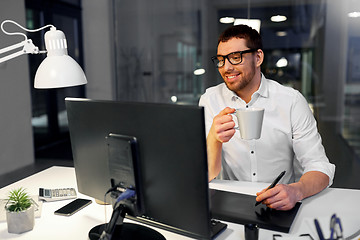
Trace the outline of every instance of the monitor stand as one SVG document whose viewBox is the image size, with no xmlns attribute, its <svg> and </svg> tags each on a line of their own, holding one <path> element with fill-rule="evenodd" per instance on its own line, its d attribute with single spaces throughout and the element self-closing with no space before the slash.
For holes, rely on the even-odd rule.
<svg viewBox="0 0 360 240">
<path fill-rule="evenodd" d="M 108 224 L 104 224 L 98 225 L 92 228 L 89 233 L 89 240 L 113 240 L 117 239 L 126 240 L 134 239 L 149 240 L 166 240 L 165 237 L 155 230 L 151 228 L 137 224 L 129 223 L 124 223 L 123 220 L 127 211 L 127 207 L 123 205 L 119 205 L 121 206 L 114 210 L 111 218 Z"/>
<path fill-rule="evenodd" d="M 165 237 L 155 230 L 148 227 L 137 224 L 129 223 L 124 223 L 120 225 L 116 225 L 113 235 L 111 239 L 115 240 L 116 239 L 121 239 L 128 240 L 132 239 L 151 240 L 166 240 Z M 106 224 L 102 224 L 94 227 L 90 230 L 89 235 L 89 239 L 92 240 L 99 240 L 100 237 L 106 226 Z"/>
</svg>

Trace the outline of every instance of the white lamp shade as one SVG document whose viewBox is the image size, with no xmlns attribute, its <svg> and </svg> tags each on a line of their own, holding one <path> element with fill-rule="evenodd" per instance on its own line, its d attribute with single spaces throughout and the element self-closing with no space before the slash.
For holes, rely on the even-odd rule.
<svg viewBox="0 0 360 240">
<path fill-rule="evenodd" d="M 36 73 L 35 78 L 34 87 L 39 89 L 52 88 L 58 88 L 74 86 L 86 84 L 87 82 L 85 75 L 82 69 L 76 61 L 66 54 L 61 56 L 50 56 L 46 57 L 39 67 Z"/>
<path fill-rule="evenodd" d="M 87 82 L 85 75 L 82 69 L 77 62 L 68 55 L 66 39 L 64 33 L 54 27 L 45 33 L 45 44 L 47 51 L 47 56 L 40 65 L 36 73 L 35 78 L 34 87 L 43 89 L 48 88 L 58 88 L 74 86 L 86 84 Z"/>
</svg>

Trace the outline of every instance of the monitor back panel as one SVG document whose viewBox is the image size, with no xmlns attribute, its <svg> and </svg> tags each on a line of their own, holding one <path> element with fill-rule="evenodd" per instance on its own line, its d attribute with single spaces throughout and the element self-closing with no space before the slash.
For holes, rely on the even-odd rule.
<svg viewBox="0 0 360 240">
<path fill-rule="evenodd" d="M 195 106 L 184 106 L 169 104 L 132 103 L 109 101 L 100 101 L 81 99 L 67 98 L 66 103 L 74 161 L 76 171 L 78 188 L 80 192 L 102 200 L 105 192 L 110 187 L 109 176 L 109 169 L 106 157 L 107 153 L 105 139 L 108 134 L 112 133 L 136 137 L 138 143 L 142 180 L 144 209 L 146 218 L 167 224 L 173 227 L 197 233 L 201 236 L 207 236 L 210 231 L 210 222 L 206 146 L 206 141 L 203 108 Z M 103 192 L 98 191 L 103 188 Z"/>
</svg>

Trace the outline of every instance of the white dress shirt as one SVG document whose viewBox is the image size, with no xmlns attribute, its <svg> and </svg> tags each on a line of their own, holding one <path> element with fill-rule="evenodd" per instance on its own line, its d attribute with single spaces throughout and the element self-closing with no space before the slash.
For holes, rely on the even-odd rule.
<svg viewBox="0 0 360 240">
<path fill-rule="evenodd" d="M 335 165 L 331 164 L 326 156 L 322 142 L 316 126 L 316 121 L 310 109 L 306 100 L 301 93 L 294 89 L 282 85 L 272 80 L 267 79 L 262 75 L 261 83 L 259 89 L 252 96 L 251 100 L 248 104 L 239 97 L 233 92 L 223 83 L 207 89 L 205 93 L 200 97 L 199 105 L 205 108 L 206 133 L 208 134 L 212 124 L 213 118 L 222 110 L 226 107 L 236 108 L 251 107 L 265 108 L 262 130 L 260 139 L 256 140 L 245 140 L 241 139 L 239 131 L 236 131 L 234 136 L 227 143 L 223 143 L 222 154 L 222 168 L 220 176 L 223 179 L 247 181 L 260 182 L 272 182 L 282 171 L 286 170 L 286 174 L 280 183 L 290 183 L 298 180 L 299 176 L 295 176 L 296 166 L 300 166 L 300 175 L 309 171 L 321 171 L 330 177 L 329 187 L 332 183 L 335 171 Z"/>
</svg>

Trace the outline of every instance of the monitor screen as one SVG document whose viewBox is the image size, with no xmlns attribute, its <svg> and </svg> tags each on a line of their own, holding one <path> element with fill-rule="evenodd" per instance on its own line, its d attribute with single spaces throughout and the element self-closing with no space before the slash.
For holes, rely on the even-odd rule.
<svg viewBox="0 0 360 240">
<path fill-rule="evenodd" d="M 71 98 L 66 98 L 66 104 L 78 190 L 82 193 L 103 201 L 105 192 L 111 187 L 107 157 L 106 137 L 110 134 L 117 134 L 136 138 L 140 165 L 142 206 L 140 215 L 129 217 L 148 224 L 188 236 L 203 239 L 210 239 L 212 234 L 210 219 L 205 127 L 204 122 L 204 113 L 202 107 L 170 104 L 144 103 L 133 103 L 113 101 L 105 101 Z"/>
</svg>

